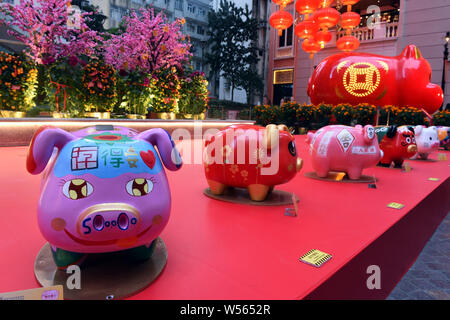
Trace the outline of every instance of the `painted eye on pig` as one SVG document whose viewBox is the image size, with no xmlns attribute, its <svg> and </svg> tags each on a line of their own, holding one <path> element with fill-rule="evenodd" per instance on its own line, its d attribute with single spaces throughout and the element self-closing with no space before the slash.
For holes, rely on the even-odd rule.
<svg viewBox="0 0 450 320">
<path fill-rule="evenodd" d="M 291 155 L 295 157 L 297 153 L 296 152 L 296 148 L 295 143 L 294 141 L 290 141 L 288 145 L 288 148 Z"/>
<path fill-rule="evenodd" d="M 68 198 L 72 200 L 76 200 L 85 198 L 92 194 L 93 190 L 93 186 L 88 182 L 82 179 L 74 179 L 64 183 L 63 188 L 62 190 L 64 195 Z"/>
<path fill-rule="evenodd" d="M 406 143 L 410 144 L 412 140 L 410 139 L 412 138 L 408 137 L 406 139 Z"/>
<path fill-rule="evenodd" d="M 128 194 L 138 197 L 147 195 L 148 194 L 152 191 L 153 187 L 153 183 L 151 180 L 142 178 L 138 178 L 128 182 L 126 185 L 126 190 Z"/>
</svg>

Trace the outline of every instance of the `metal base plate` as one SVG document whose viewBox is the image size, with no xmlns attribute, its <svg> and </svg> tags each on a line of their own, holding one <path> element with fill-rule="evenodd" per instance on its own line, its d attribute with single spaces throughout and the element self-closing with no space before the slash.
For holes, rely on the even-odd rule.
<svg viewBox="0 0 450 320">
<path fill-rule="evenodd" d="M 62 285 L 64 289 L 64 298 L 70 300 L 94 300 L 117 299 L 124 298 L 135 294 L 141 291 L 151 284 L 162 273 L 167 261 L 167 250 L 165 244 L 161 238 L 157 238 L 157 242 L 153 253 L 150 259 L 142 262 L 132 262 L 124 258 L 123 252 L 116 252 L 100 254 L 89 254 L 87 258 L 81 267 L 81 289 L 68 289 L 67 284 L 68 277 L 74 275 L 61 270 L 58 270 L 53 260 L 50 246 L 48 242 L 42 247 L 36 258 L 34 269 L 36 278 L 43 287 Z"/>
</svg>

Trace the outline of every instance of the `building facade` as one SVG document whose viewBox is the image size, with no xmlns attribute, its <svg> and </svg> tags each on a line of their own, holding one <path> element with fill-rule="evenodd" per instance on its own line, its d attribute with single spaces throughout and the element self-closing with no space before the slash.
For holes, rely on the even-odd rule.
<svg viewBox="0 0 450 320">
<path fill-rule="evenodd" d="M 414 44 L 419 47 L 423 55 L 430 63 L 432 70 L 432 82 L 439 85 L 446 82 L 444 106 L 450 103 L 450 85 L 448 76 L 443 79 L 443 72 L 448 75 L 448 61 L 444 61 L 444 48 L 446 32 L 450 32 L 450 1 L 446 0 L 425 1 L 421 0 L 362 0 L 351 10 L 360 13 L 362 18 L 360 26 L 354 30 L 354 34 L 361 42 L 359 49 L 354 52 L 364 52 L 389 56 L 397 56 L 408 44 Z M 332 31 L 333 39 L 311 60 L 308 53 L 304 52 L 301 47 L 301 42 L 291 28 L 282 32 L 281 36 L 272 28 L 270 32 L 270 43 L 268 85 L 268 103 L 279 104 L 281 99 L 292 97 L 299 103 L 310 103 L 307 93 L 308 81 L 316 66 L 326 57 L 340 52 L 336 46 L 336 41 L 346 33 L 336 27 Z M 345 9 L 338 0 L 332 5 L 344 13 Z M 294 3 L 285 8 L 294 14 Z M 376 19 L 373 9 L 379 11 L 380 18 Z M 370 28 L 372 22 L 377 22 L 374 28 Z M 272 12 L 278 9 L 272 4 Z"/>
</svg>

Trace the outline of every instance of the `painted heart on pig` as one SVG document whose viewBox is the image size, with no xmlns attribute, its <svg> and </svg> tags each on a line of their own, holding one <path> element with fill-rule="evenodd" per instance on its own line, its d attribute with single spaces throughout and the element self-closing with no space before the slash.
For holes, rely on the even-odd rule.
<svg viewBox="0 0 450 320">
<path fill-rule="evenodd" d="M 150 150 L 146 151 L 148 152 L 141 151 L 140 154 L 141 157 L 145 164 L 151 169 L 154 167 L 156 160 L 154 153 Z"/>
</svg>

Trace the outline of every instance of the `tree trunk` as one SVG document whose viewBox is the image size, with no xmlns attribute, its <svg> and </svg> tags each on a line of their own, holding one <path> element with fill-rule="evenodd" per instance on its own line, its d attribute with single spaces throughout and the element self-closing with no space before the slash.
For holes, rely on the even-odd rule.
<svg viewBox="0 0 450 320">
<path fill-rule="evenodd" d="M 234 99 L 234 82 L 232 82 L 231 85 L 231 100 L 233 103 Z"/>
</svg>

